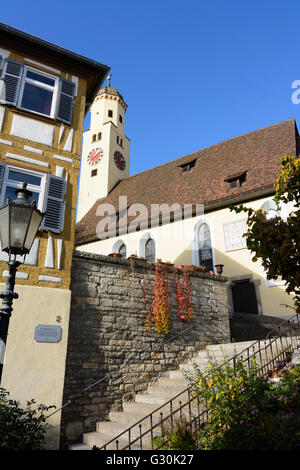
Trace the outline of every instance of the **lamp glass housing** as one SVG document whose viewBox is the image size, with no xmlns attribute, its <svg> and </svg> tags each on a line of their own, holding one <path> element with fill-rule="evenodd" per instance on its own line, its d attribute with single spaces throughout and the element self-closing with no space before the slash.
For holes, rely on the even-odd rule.
<svg viewBox="0 0 300 470">
<path fill-rule="evenodd" d="M 23 189 L 16 189 L 17 199 L 13 201 L 9 200 L 3 205 L 0 208 L 0 235 L 2 247 L 2 250 L 17 255 L 23 255 L 29 253 L 32 245 L 35 238 L 44 214 L 37 209 L 35 203 L 30 204 L 29 199 L 31 192 L 26 189 L 26 182 L 23 186 Z"/>
</svg>

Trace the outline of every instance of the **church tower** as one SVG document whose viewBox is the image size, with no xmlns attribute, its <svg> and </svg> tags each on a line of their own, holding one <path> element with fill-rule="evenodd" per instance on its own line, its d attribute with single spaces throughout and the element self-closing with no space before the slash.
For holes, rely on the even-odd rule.
<svg viewBox="0 0 300 470">
<path fill-rule="evenodd" d="M 125 135 L 125 114 L 127 109 L 127 105 L 124 101 L 122 96 L 116 89 L 110 87 L 110 77 L 108 77 L 108 85 L 99 91 L 90 109 L 91 115 L 90 128 L 83 133 L 83 140 L 77 213 L 77 222 L 81 219 L 98 199 L 106 197 L 111 190 L 120 180 L 129 176 L 129 140 Z"/>
</svg>

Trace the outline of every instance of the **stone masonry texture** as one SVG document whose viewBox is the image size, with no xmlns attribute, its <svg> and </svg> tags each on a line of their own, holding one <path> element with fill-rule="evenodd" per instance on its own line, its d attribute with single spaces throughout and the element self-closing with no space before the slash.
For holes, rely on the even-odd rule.
<svg viewBox="0 0 300 470">
<path fill-rule="evenodd" d="M 73 256 L 71 289 L 72 295 L 63 403 L 70 402 L 62 411 L 62 426 L 61 445 L 80 440 L 82 433 L 95 430 L 96 422 L 106 419 L 111 410 L 122 410 L 122 400 L 134 398 L 134 394 L 146 391 L 149 383 L 155 381 L 166 372 L 175 368 L 209 343 L 219 343 L 230 342 L 230 330 L 226 288 L 227 278 L 194 272 L 190 273 L 191 296 L 194 313 L 190 319 L 183 321 L 178 317 L 175 290 L 175 276 L 172 268 L 169 269 L 171 317 L 171 327 L 168 335 L 159 335 L 154 328 L 146 329 L 146 312 L 142 284 L 145 278 L 150 287 L 154 274 L 150 272 L 149 265 L 138 261 L 126 260 L 75 251 Z"/>
</svg>

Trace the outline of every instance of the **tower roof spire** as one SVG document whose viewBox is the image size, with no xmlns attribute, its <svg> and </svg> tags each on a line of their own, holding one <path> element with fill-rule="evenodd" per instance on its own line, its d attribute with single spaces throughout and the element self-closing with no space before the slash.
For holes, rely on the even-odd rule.
<svg viewBox="0 0 300 470">
<path fill-rule="evenodd" d="M 110 73 L 107 78 L 108 84 L 109 89 L 110 87 L 110 83 L 112 75 L 111 73 Z"/>
</svg>

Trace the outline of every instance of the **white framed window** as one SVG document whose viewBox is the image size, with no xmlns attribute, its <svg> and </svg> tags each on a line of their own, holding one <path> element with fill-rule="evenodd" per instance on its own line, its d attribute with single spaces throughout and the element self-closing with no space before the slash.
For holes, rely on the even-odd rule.
<svg viewBox="0 0 300 470">
<path fill-rule="evenodd" d="M 3 178 L 2 187 L 0 198 L 0 203 L 1 205 L 5 203 L 8 196 L 12 200 L 16 199 L 15 189 L 22 189 L 22 183 L 25 182 L 27 183 L 27 189 L 31 191 L 33 195 L 29 198 L 31 203 L 34 199 L 36 202 L 37 208 L 42 211 L 44 199 L 46 183 L 46 174 L 34 171 L 23 169 L 17 167 L 6 165 Z"/>
<path fill-rule="evenodd" d="M 39 71 L 25 65 L 21 82 L 18 101 L 16 106 L 22 109 L 40 114 L 48 116 L 53 118 L 55 115 L 58 90 L 59 78 L 43 72 Z"/>
<path fill-rule="evenodd" d="M 123 240 L 119 239 L 114 243 L 112 247 L 112 251 L 113 253 L 116 252 L 122 254 L 122 256 L 125 260 L 127 256 L 127 248 L 125 243 Z"/>
<path fill-rule="evenodd" d="M 145 246 L 145 257 L 149 263 L 154 263 L 156 259 L 155 241 L 151 238 L 150 238 L 146 241 Z"/>
<path fill-rule="evenodd" d="M 214 240 L 214 236 L 213 227 L 211 223 L 205 217 L 201 217 L 195 225 L 192 246 L 192 261 L 194 265 L 199 266 L 205 266 L 207 272 L 211 270 L 215 271 L 214 267 L 216 263 L 215 257 Z"/>
<path fill-rule="evenodd" d="M 15 190 L 22 187 L 22 182 L 27 182 L 27 189 L 31 191 L 30 203 L 35 200 L 38 209 L 45 213 L 45 216 L 40 227 L 44 230 L 56 233 L 61 233 L 64 228 L 64 220 L 66 203 L 64 199 L 67 185 L 66 181 L 62 178 L 52 174 L 47 174 L 8 165 L 0 161 L 0 205 L 4 204 L 9 196 L 13 201 L 16 197 Z"/>
<path fill-rule="evenodd" d="M 214 270 L 212 250 L 211 240 L 210 229 L 207 223 L 202 223 L 199 228 L 198 238 L 199 242 L 199 262 L 200 266 L 205 266 L 206 271 Z"/>
<path fill-rule="evenodd" d="M 72 115 L 76 88 L 76 84 L 73 82 L 30 67 L 22 63 L 6 58 L 4 61 L 0 82 L 0 103 L 13 106 L 37 114 L 58 120 L 70 125 L 72 121 Z"/>
</svg>

